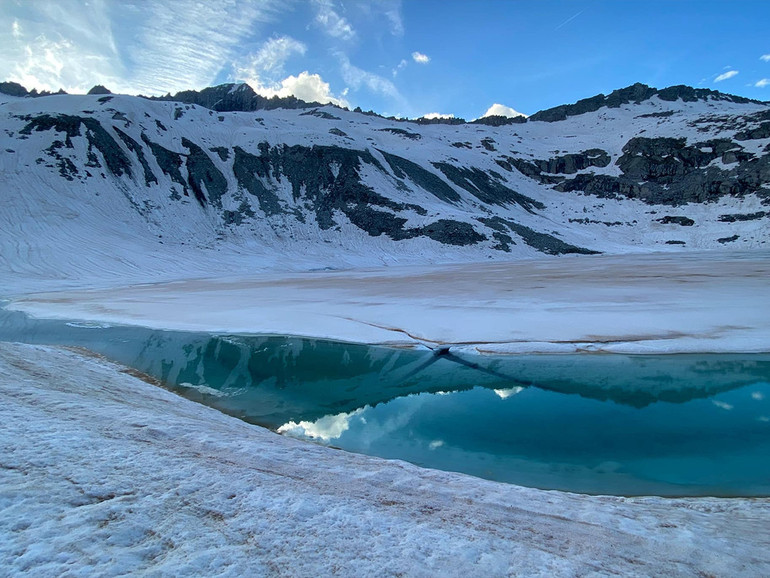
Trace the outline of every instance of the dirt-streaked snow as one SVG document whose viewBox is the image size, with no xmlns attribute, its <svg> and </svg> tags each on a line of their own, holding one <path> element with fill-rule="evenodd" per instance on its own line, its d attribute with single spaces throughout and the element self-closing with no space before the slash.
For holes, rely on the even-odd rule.
<svg viewBox="0 0 770 578">
<path fill-rule="evenodd" d="M 608 574 L 757 576 L 770 574 L 770 500 L 625 498 L 593 497 L 528 489 L 348 453 L 285 438 L 191 402 L 130 375 L 117 364 L 51 347 L 0 344 L 0 537 L 0 567 L 9 574 L 33 573 L 37 576 L 136 573 L 187 575 L 402 575 L 425 576 L 498 575 L 563 576 Z"/>
</svg>

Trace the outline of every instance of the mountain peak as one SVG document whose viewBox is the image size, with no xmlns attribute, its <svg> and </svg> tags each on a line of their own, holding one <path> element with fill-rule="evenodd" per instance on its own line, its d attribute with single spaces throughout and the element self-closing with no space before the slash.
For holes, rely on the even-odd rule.
<svg viewBox="0 0 770 578">
<path fill-rule="evenodd" d="M 102 85 L 94 85 L 87 93 L 87 95 L 109 95 L 113 93 L 108 89 Z"/>
<path fill-rule="evenodd" d="M 580 100 L 573 104 L 563 105 L 540 111 L 529 117 L 530 120 L 537 121 L 554 122 L 564 120 L 568 117 L 596 111 L 603 107 L 617 108 L 624 104 L 638 104 L 655 96 L 665 101 L 676 101 L 691 102 L 713 100 L 740 103 L 761 103 L 761 101 L 754 100 L 709 89 L 695 88 L 685 85 L 677 85 L 661 89 L 654 88 L 642 83 L 636 83 L 627 87 L 615 90 L 608 95 L 600 94 L 592 97 Z"/>
</svg>

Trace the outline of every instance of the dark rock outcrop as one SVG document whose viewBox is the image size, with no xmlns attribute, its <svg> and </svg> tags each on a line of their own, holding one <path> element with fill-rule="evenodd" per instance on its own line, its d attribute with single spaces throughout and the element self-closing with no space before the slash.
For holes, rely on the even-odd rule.
<svg viewBox="0 0 770 578">
<path fill-rule="evenodd" d="M 433 165 L 437 168 L 452 182 L 484 203 L 495 205 L 517 204 L 530 212 L 534 212 L 534 209 L 544 209 L 545 205 L 538 201 L 515 191 L 503 184 L 501 176 L 487 173 L 477 168 L 458 167 L 445 162 L 434 162 Z"/>
<path fill-rule="evenodd" d="M 437 175 L 417 164 L 402 157 L 377 149 L 383 156 L 397 178 L 402 179 L 408 178 L 415 184 L 444 202 L 454 203 L 460 202 L 461 198 L 457 192 Z"/>
<path fill-rule="evenodd" d="M 561 240 L 552 235 L 535 231 L 530 228 L 515 222 L 499 217 L 486 217 L 476 219 L 485 225 L 501 234 L 505 232 L 511 232 L 517 235 L 528 245 L 539 251 L 552 255 L 573 254 L 598 254 L 598 252 L 588 249 L 572 245 Z M 506 235 L 502 237 L 494 236 L 499 240 L 506 240 L 505 244 L 512 243 L 510 236 Z M 504 245 L 497 247 L 502 250 L 505 250 Z"/>
<path fill-rule="evenodd" d="M 623 147 L 623 154 L 616 162 L 623 174 L 620 178 L 604 175 L 581 174 L 571 179 L 560 182 L 554 189 L 565 192 L 582 191 L 588 194 L 608 198 L 622 197 L 637 198 L 651 204 L 680 205 L 692 202 L 709 202 L 726 195 L 740 196 L 751 193 L 763 194 L 762 186 L 770 181 L 770 157 L 766 155 L 756 158 L 730 139 L 714 139 L 688 145 L 685 138 L 656 138 L 634 137 Z M 738 164 L 728 170 L 709 165 L 718 157 L 725 164 Z"/>
<path fill-rule="evenodd" d="M 755 213 L 743 214 L 728 214 L 720 215 L 719 221 L 724 222 L 742 222 L 761 219 L 770 214 L 764 211 L 760 211 Z"/>
<path fill-rule="evenodd" d="M 1 93 L 16 97 L 23 97 L 28 96 L 28 92 L 26 88 L 18 83 L 14 82 L 0 82 L 0 93 Z"/>
<path fill-rule="evenodd" d="M 470 124 L 477 124 L 496 127 L 517 124 L 522 124 L 527 122 L 527 117 L 523 116 L 507 117 L 499 115 L 492 115 L 476 119 L 470 122 Z"/>
<path fill-rule="evenodd" d="M 89 95 L 111 95 L 112 93 L 111 91 L 102 85 L 95 85 L 86 93 Z"/>
<path fill-rule="evenodd" d="M 124 174 L 130 177 L 132 176 L 130 160 L 114 139 L 101 125 L 95 118 L 61 114 L 54 116 L 45 114 L 34 117 L 27 117 L 27 124 L 18 132 L 23 135 L 28 135 L 33 131 L 45 131 L 52 130 L 66 134 L 64 143 L 67 148 L 73 148 L 71 139 L 77 136 L 81 136 L 81 125 L 86 128 L 85 135 L 88 141 L 89 155 L 96 149 L 101 153 L 109 171 L 118 178 Z"/>
<path fill-rule="evenodd" d="M 113 129 L 129 150 L 136 155 L 139 162 L 142 167 L 144 172 L 145 186 L 150 186 L 151 183 L 159 183 L 156 177 L 153 173 L 145 157 L 143 149 L 139 144 L 127 134 L 116 127 L 113 127 Z"/>
<path fill-rule="evenodd" d="M 655 221 L 665 224 L 674 224 L 682 226 L 693 226 L 695 223 L 695 221 L 685 216 L 665 216 Z"/>
<path fill-rule="evenodd" d="M 188 174 L 188 182 L 193 191 L 196 198 L 205 206 L 207 198 L 203 186 L 208 194 L 208 202 L 220 209 L 222 205 L 221 198 L 227 193 L 227 180 L 203 150 L 187 138 L 182 138 L 182 145 L 190 151 L 186 159 L 186 166 Z"/>
<path fill-rule="evenodd" d="M 760 102 L 742 97 L 731 95 L 708 89 L 698 89 L 683 85 L 679 85 L 666 88 L 660 90 L 641 83 L 637 83 L 628 87 L 614 91 L 608 95 L 601 94 L 588 98 L 580 100 L 573 104 L 563 105 L 537 112 L 529 117 L 529 121 L 536 121 L 555 122 L 565 120 L 569 117 L 596 111 L 604 107 L 611 108 L 617 108 L 625 104 L 637 104 L 647 100 L 656 95 L 662 100 L 673 101 L 680 99 L 686 102 L 694 102 L 700 100 L 726 101 L 739 103 Z"/>
<path fill-rule="evenodd" d="M 225 84 L 207 88 L 200 91 L 191 90 L 179 92 L 174 95 L 168 95 L 160 97 L 144 97 L 153 100 L 171 101 L 189 104 L 193 104 L 219 112 L 269 110 L 281 108 L 288 109 L 296 109 L 319 108 L 323 104 L 315 102 L 309 103 L 292 96 L 281 98 L 276 96 L 269 98 L 259 95 L 248 84 Z"/>
<path fill-rule="evenodd" d="M 189 196 L 188 185 L 181 173 L 180 168 L 183 164 L 182 154 L 171 151 L 160 145 L 152 141 L 143 133 L 141 138 L 150 149 L 158 165 L 164 174 L 170 177 L 172 181 L 180 185 L 185 196 Z"/>
</svg>

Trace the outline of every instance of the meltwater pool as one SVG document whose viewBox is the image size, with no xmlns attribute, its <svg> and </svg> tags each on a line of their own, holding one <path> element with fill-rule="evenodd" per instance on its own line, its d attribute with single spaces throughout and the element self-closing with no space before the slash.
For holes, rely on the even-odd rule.
<svg viewBox="0 0 770 578">
<path fill-rule="evenodd" d="M 770 496 L 770 354 L 628 356 L 612 354 L 487 356 L 421 349 L 398 349 L 279 336 L 218 335 L 31 319 L 22 314 L 0 310 L 0 340 L 84 347 L 154 377 L 182 395 L 279 432 L 350 451 L 413 462 L 426 467 L 463 472 L 480 477 L 527 486 L 595 494 L 685 496 Z"/>
</svg>

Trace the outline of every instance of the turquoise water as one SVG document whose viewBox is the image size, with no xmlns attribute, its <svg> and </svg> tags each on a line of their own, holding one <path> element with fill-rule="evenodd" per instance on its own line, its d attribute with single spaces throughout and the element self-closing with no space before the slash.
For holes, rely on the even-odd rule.
<svg viewBox="0 0 770 578">
<path fill-rule="evenodd" d="M 275 336 L 245 336 L 156 331 L 140 328 L 31 320 L 24 315 L 0 310 L 0 340 L 82 346 L 155 377 L 181 394 L 246 420 L 291 435 L 344 449 L 527 486 L 597 494 L 682 496 L 689 495 L 749 496 L 770 495 L 770 354 L 635 356 L 607 355 L 539 355 L 487 357 L 451 352 L 443 356 L 427 350 L 396 349 Z"/>
</svg>

